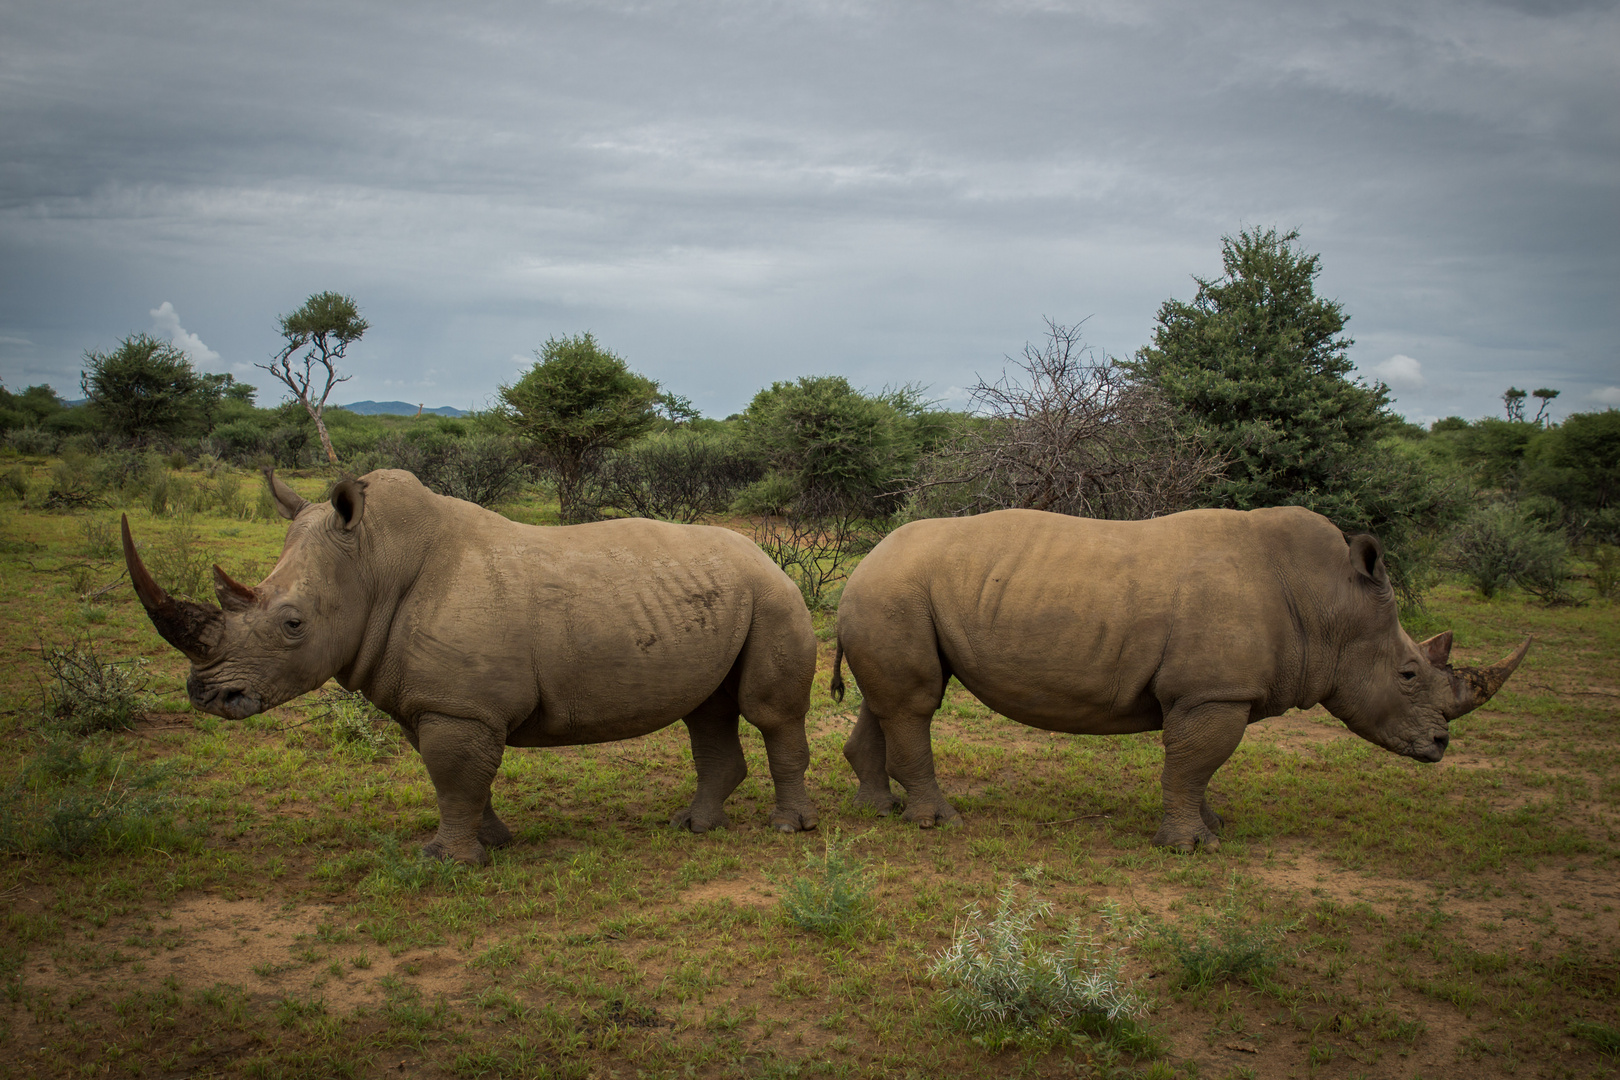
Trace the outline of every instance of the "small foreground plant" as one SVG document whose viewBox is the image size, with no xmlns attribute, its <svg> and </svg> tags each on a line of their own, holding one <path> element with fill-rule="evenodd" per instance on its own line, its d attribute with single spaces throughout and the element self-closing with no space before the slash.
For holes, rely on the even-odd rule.
<svg viewBox="0 0 1620 1080">
<path fill-rule="evenodd" d="M 1243 917 L 1243 904 L 1234 881 L 1228 884 L 1226 899 L 1209 920 L 1190 934 L 1177 926 L 1167 926 L 1162 935 L 1181 968 L 1180 986 L 1189 989 L 1202 989 L 1224 980 L 1264 976 L 1275 969 L 1284 957 L 1279 944 L 1295 924 L 1246 922 Z"/>
<path fill-rule="evenodd" d="M 148 707 L 146 660 L 141 658 L 112 662 L 102 660 L 88 636 L 61 646 L 44 646 L 40 653 L 51 678 L 44 695 L 44 727 L 70 736 L 130 728 Z"/>
<path fill-rule="evenodd" d="M 128 754 L 106 747 L 87 747 L 77 740 L 58 737 L 45 744 L 12 782 L 0 791 L 0 850 L 26 854 L 49 852 L 73 858 L 99 851 L 131 851 L 174 846 L 184 841 L 174 824 L 172 790 L 175 771 L 171 763 L 146 765 L 128 760 Z"/>
<path fill-rule="evenodd" d="M 1043 943 L 1035 924 L 1049 913 L 1049 906 L 1032 891 L 1021 900 L 1017 883 L 1010 881 L 998 894 L 996 914 L 988 918 L 976 904 L 968 909 L 958 924 L 952 944 L 930 964 L 930 974 L 948 984 L 942 1005 L 950 1022 L 990 1050 L 1010 1043 L 1031 1048 L 1093 1036 L 1112 1047 L 1145 1056 L 1157 1054 L 1160 1042 L 1139 1025 L 1148 1007 L 1124 975 L 1124 943 L 1131 935 L 1120 912 L 1111 901 L 1103 904 L 1101 934 L 1073 922 L 1054 946 Z"/>
<path fill-rule="evenodd" d="M 360 692 L 337 689 L 322 690 L 321 697 L 328 708 L 316 718 L 332 742 L 366 760 L 373 760 L 390 752 L 395 746 L 399 734 L 390 719 L 370 704 Z"/>
<path fill-rule="evenodd" d="M 1620 1028 L 1594 1021 L 1574 1021 L 1570 1026 L 1570 1032 L 1588 1043 L 1598 1052 L 1611 1057 L 1620 1057 Z"/>
<path fill-rule="evenodd" d="M 819 856 L 805 852 L 805 872 L 778 884 L 782 891 L 782 908 L 788 920 L 803 929 L 829 937 L 847 936 L 872 912 L 871 879 L 864 862 L 851 854 L 847 843 L 841 842 L 838 829 L 826 837 L 824 853 Z"/>
</svg>

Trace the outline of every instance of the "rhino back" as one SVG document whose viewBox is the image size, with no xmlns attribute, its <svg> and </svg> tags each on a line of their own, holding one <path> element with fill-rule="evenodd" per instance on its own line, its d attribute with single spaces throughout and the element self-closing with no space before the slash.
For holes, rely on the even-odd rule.
<svg viewBox="0 0 1620 1080">
<path fill-rule="evenodd" d="M 1164 708 L 1188 695 L 1254 702 L 1259 715 L 1284 710 L 1306 695 L 1309 622 L 1299 616 L 1301 572 L 1292 564 L 1344 547 L 1341 534 L 1322 518 L 1294 508 L 1265 512 L 1194 511 L 1145 522 L 1098 521 L 1032 511 L 1004 511 L 971 518 L 919 521 L 897 531 L 868 557 L 846 588 L 853 635 L 871 637 L 860 624 L 892 636 L 895 623 L 929 623 L 933 639 L 911 647 L 935 647 L 964 685 L 991 708 L 1023 723 L 1065 731 L 1111 733 L 1161 727 Z M 848 644 L 854 668 L 860 646 Z"/>
<path fill-rule="evenodd" d="M 516 523 L 470 504 L 425 493 L 433 502 L 409 515 L 420 557 L 381 560 L 401 567 L 395 595 L 374 611 L 373 626 L 386 619 L 386 636 L 369 679 L 372 699 L 406 721 L 428 712 L 473 716 L 504 725 L 510 737 L 532 744 L 571 744 L 633 737 L 666 725 L 701 703 L 724 679 L 756 624 L 756 611 L 769 607 L 780 632 L 814 641 L 808 614 L 791 582 L 756 546 L 729 530 L 633 519 L 566 527 L 536 527 Z"/>
</svg>

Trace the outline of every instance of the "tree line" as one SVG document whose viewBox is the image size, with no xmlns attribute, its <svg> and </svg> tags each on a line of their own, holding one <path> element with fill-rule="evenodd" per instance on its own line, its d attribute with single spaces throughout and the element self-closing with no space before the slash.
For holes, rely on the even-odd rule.
<svg viewBox="0 0 1620 1080">
<path fill-rule="evenodd" d="M 1222 274 L 1196 281 L 1194 297 L 1162 304 L 1148 344 L 1126 359 L 1101 356 L 1085 345 L 1080 326 L 1048 322 L 1046 336 L 972 388 L 967 409 L 940 410 L 921 387 L 857 388 L 840 375 L 773 382 L 734 417 L 708 419 L 587 333 L 549 339 L 524 375 L 500 389 L 496 406 L 462 421 L 437 418 L 399 425 L 328 408 L 347 350 L 369 328 L 350 297 L 321 292 L 278 322 L 285 346 L 265 368 L 288 389 L 279 407 L 257 408 L 253 389 L 228 376 L 197 373 L 179 349 L 139 333 L 84 359 L 84 408 L 67 409 L 46 386 L 0 396 L 0 424 L 13 451 L 147 447 L 244 465 L 303 466 L 320 457 L 353 473 L 384 465 L 408 468 L 437 490 L 490 505 L 537 481 L 553 487 L 564 523 L 628 514 L 691 521 L 728 513 L 756 520 L 756 536 L 817 599 L 882 532 L 904 519 L 1026 507 L 1105 518 L 1142 518 L 1194 507 L 1306 506 L 1348 530 L 1379 534 L 1404 595 L 1415 600 L 1441 568 L 1462 569 L 1487 593 L 1511 583 L 1562 599 L 1569 543 L 1597 552 L 1620 541 L 1620 411 L 1574 414 L 1555 426 L 1544 415 L 1557 390 L 1537 388 L 1540 411 L 1526 420 L 1522 389 L 1504 393 L 1505 418 L 1448 418 L 1421 429 L 1391 412 L 1388 387 L 1355 377 L 1342 305 L 1316 294 L 1321 259 L 1301 249 L 1297 232 L 1254 228 L 1222 239 Z"/>
</svg>

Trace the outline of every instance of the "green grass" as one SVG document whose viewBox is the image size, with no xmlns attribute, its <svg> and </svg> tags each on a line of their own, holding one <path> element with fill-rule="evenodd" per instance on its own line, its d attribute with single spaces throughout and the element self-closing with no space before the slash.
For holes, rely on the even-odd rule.
<svg viewBox="0 0 1620 1080">
<path fill-rule="evenodd" d="M 1612 1075 L 1620 966 L 1620 903 L 1610 898 L 1620 837 L 1620 621 L 1610 600 L 1549 609 L 1509 590 L 1488 601 L 1457 583 L 1438 588 L 1413 631 L 1454 630 L 1463 662 L 1495 661 L 1526 632 L 1538 639 L 1524 667 L 1490 706 L 1456 723 L 1446 763 L 1427 767 L 1383 753 L 1317 713 L 1256 724 L 1212 784 L 1214 806 L 1230 821 L 1220 853 L 1185 858 L 1154 850 L 1162 756 L 1156 737 L 1074 738 L 1031 730 L 993 716 L 954 683 L 934 727 L 939 778 L 963 815 L 961 828 L 922 831 L 857 810 L 841 747 L 854 717 L 828 696 L 829 616 L 817 615 L 824 650 L 810 714 L 810 787 L 823 832 L 785 837 L 767 827 L 772 797 L 761 739 L 742 726 L 750 777 L 727 804 L 734 827 L 697 837 L 666 825 L 694 788 L 688 740 L 680 726 L 625 744 L 508 752 L 493 797 L 518 838 L 482 870 L 423 863 L 415 854 L 437 821 L 432 788 L 411 746 L 357 703 L 319 692 L 244 722 L 198 715 L 184 701 L 185 662 L 156 636 L 129 590 L 108 533 L 125 510 L 142 545 L 166 543 L 176 518 L 110 492 L 104 505 L 68 512 L 0 502 L 0 736 L 5 736 L 0 872 L 0 1076 L 205 1074 L 231 1062 L 241 1076 L 365 1076 L 436 1071 L 456 1076 L 1058 1074 L 1233 1076 L 1263 1060 L 1266 1075 Z M 1143 931 L 1124 954 L 1123 976 L 1144 995 L 1143 1031 L 1163 1044 L 1113 1042 L 1101 1031 L 967 1033 L 935 1008 L 947 985 L 927 967 L 956 938 L 965 909 L 993 910 L 1002 885 L 1036 869 L 1050 914 L 1036 924 L 1038 945 L 1056 946 L 1069 923 L 1094 924 L 1106 899 Z M 152 714 L 128 729 L 69 737 L 41 726 L 46 648 L 88 631 L 104 661 L 146 660 Z M 191 514 L 192 552 L 246 580 L 275 562 L 286 526 L 251 514 L 256 478 L 241 477 L 239 514 L 224 512 L 217 477 L 174 474 L 217 498 Z M 792 881 L 828 882 L 827 836 L 858 840 L 865 914 L 856 933 L 808 934 L 779 915 Z M 554 523 L 556 507 L 531 491 L 507 510 L 526 521 Z M 60 808 L 89 841 L 53 844 L 44 824 Z M 0 462 L 43 491 L 52 464 Z M 1245 969 L 1245 937 L 1286 926 Z M 308 499 L 322 496 L 327 475 L 288 478 Z M 1189 957 L 1216 957 L 1208 978 L 1188 977 Z"/>
</svg>

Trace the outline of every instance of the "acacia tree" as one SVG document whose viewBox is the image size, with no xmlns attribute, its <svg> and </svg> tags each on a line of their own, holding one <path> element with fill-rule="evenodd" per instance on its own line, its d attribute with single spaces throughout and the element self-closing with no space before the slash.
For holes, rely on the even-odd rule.
<svg viewBox="0 0 1620 1080">
<path fill-rule="evenodd" d="M 353 377 L 338 375 L 336 363 L 345 357 L 347 345 L 362 338 L 369 325 L 360 315 L 354 301 L 346 295 L 328 291 L 313 295 L 294 312 L 279 317 L 279 327 L 285 343 L 272 364 L 256 366 L 268 371 L 288 388 L 313 419 L 329 462 L 336 463 L 337 458 L 323 419 L 324 409 L 332 387 Z M 301 350 L 305 350 L 296 365 L 293 358 Z M 318 381 L 320 385 L 318 396 L 313 392 Z"/>
<path fill-rule="evenodd" d="M 196 371 L 185 353 L 171 344 L 142 333 L 125 337 L 116 348 L 108 352 L 86 351 L 80 389 L 116 435 L 130 439 L 154 434 L 174 436 L 217 403 L 219 389 Z"/>
<path fill-rule="evenodd" d="M 575 337 L 551 338 L 535 354 L 538 362 L 514 384 L 500 387 L 501 414 L 546 456 L 556 477 L 561 516 L 565 522 L 580 521 L 587 515 L 578 498 L 593 456 L 648 432 L 657 422 L 658 383 L 630 370 L 623 359 L 599 345 L 588 331 Z"/>
</svg>

